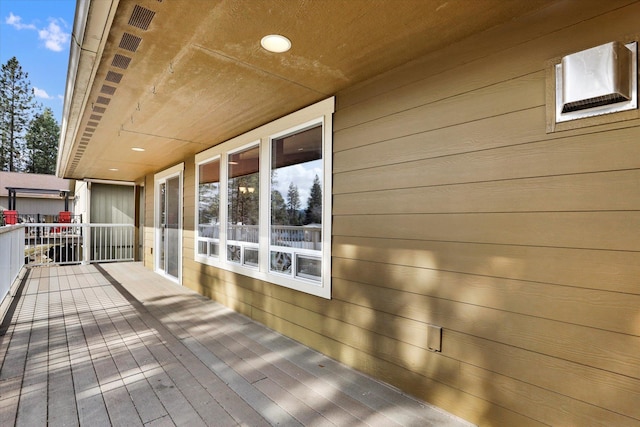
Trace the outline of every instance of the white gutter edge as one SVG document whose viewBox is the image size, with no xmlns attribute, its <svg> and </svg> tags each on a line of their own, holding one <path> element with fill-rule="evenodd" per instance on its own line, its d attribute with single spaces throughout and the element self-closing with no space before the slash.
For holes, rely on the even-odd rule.
<svg viewBox="0 0 640 427">
<path fill-rule="evenodd" d="M 89 97 L 111 26 L 120 0 L 77 0 L 65 91 L 65 95 L 56 169 L 56 177 L 65 178 L 71 155 L 83 114 L 89 101 Z"/>
</svg>

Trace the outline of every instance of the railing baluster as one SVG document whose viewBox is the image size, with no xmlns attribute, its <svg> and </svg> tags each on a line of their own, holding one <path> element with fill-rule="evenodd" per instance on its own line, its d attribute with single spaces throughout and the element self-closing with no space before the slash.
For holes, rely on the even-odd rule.
<svg viewBox="0 0 640 427">
<path fill-rule="evenodd" d="M 134 260 L 133 235 L 135 228 L 133 224 L 85 224 L 63 225 L 56 223 L 29 223 L 24 225 L 24 258 L 27 258 L 28 264 L 33 265 L 87 263 L 117 261 L 130 261 Z"/>
</svg>

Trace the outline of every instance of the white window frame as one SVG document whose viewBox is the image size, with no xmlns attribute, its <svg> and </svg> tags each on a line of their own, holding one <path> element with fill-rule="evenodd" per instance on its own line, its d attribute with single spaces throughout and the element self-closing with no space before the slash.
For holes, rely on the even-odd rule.
<svg viewBox="0 0 640 427">
<path fill-rule="evenodd" d="M 221 247 L 222 233 L 227 231 L 222 229 L 223 222 L 221 205 L 223 197 L 222 196 L 222 162 L 222 158 L 218 155 L 196 164 L 196 188 L 195 192 L 197 201 L 196 203 L 195 228 L 195 253 L 197 257 L 203 257 L 217 259 L 224 255 L 222 245 Z M 200 176 L 199 172 L 201 164 L 202 165 L 217 160 L 218 160 L 219 164 L 218 198 L 219 208 L 218 216 L 220 224 L 220 228 L 218 231 L 219 256 L 215 256 L 209 255 L 210 251 L 210 244 L 215 242 L 215 238 L 201 238 L 199 235 L 199 194 Z M 207 244 L 207 254 L 205 255 L 199 253 L 199 243 L 201 240 Z"/>
<path fill-rule="evenodd" d="M 328 299 L 331 299 L 331 264 L 332 162 L 332 117 L 335 107 L 335 98 L 331 97 L 199 153 L 195 157 L 196 171 L 195 188 L 196 200 L 195 207 L 194 260 L 198 262 Z M 323 133 L 322 216 L 322 276 L 320 281 L 312 280 L 294 276 L 290 277 L 270 271 L 270 222 L 271 184 L 270 180 L 271 162 L 271 140 L 280 136 L 288 135 L 307 128 L 316 124 L 322 124 Z M 257 142 L 260 147 L 260 181 L 259 264 L 258 268 L 245 266 L 227 261 L 228 177 L 228 155 L 255 145 Z M 199 197 L 199 166 L 220 157 L 220 257 L 205 256 L 198 253 Z"/>
</svg>

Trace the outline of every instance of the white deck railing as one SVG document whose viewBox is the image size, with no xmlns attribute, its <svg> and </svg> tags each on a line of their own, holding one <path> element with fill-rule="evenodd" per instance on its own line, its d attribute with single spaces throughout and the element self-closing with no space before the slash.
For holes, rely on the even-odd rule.
<svg viewBox="0 0 640 427">
<path fill-rule="evenodd" d="M 322 238 L 322 228 L 318 225 L 295 226 L 275 225 L 271 225 L 271 244 L 279 246 L 297 248 L 316 250 L 321 250 Z M 259 242 L 259 225 L 227 225 L 227 241 L 257 243 Z M 217 241 L 220 237 L 220 230 L 219 225 L 203 224 L 198 225 L 198 237 L 200 240 Z"/>
<path fill-rule="evenodd" d="M 135 225 L 127 224 L 45 223 L 36 223 L 34 224 L 24 224 L 25 233 L 24 238 L 24 260 L 29 265 L 71 264 L 84 263 L 130 261 L 134 260 L 135 246 L 134 235 Z"/>
<path fill-rule="evenodd" d="M 9 291 L 13 283 L 18 276 L 25 262 L 25 258 L 22 250 L 24 246 L 25 236 L 25 232 L 24 228 L 18 225 L 10 226 L 0 227 L 0 303 Z"/>
</svg>

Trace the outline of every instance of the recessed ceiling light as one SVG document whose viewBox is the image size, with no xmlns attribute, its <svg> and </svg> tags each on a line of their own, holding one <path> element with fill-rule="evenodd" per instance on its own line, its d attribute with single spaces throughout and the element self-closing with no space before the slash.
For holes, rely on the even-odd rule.
<svg viewBox="0 0 640 427">
<path fill-rule="evenodd" d="M 281 35 L 274 34 L 265 36 L 261 40 L 261 46 L 265 49 L 271 52 L 278 53 L 282 53 L 288 51 L 291 47 L 291 41 L 287 38 Z"/>
<path fill-rule="evenodd" d="M 144 150 L 146 149 L 138 147 L 134 147 L 130 149 L 133 151 L 142 152 L 146 151 Z"/>
<path fill-rule="evenodd" d="M 114 168 L 109 168 L 109 171 L 117 171 L 120 169 Z"/>
</svg>

